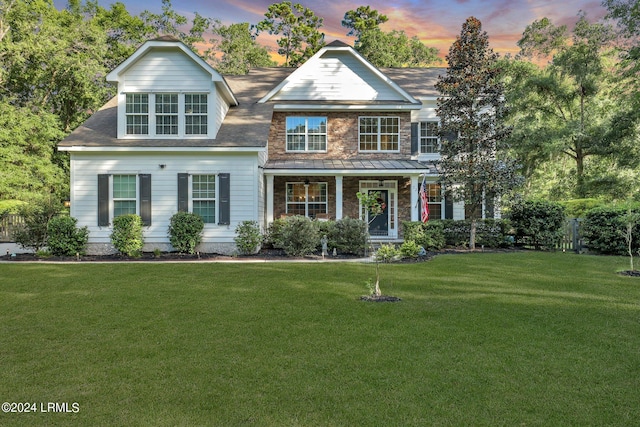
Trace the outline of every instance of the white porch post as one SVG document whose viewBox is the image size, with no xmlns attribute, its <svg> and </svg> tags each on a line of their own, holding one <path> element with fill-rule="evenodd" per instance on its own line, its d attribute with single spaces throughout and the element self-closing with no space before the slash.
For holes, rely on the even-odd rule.
<svg viewBox="0 0 640 427">
<path fill-rule="evenodd" d="M 267 226 L 274 221 L 274 175 L 266 175 L 267 184 L 266 187 L 266 218 Z"/>
<path fill-rule="evenodd" d="M 336 220 L 342 219 L 343 215 L 343 176 L 335 176 L 336 186 L 336 192 L 335 196 L 336 200 Z"/>
<path fill-rule="evenodd" d="M 411 176 L 411 198 L 410 196 L 411 204 L 411 221 L 418 221 L 420 217 L 419 215 L 421 206 L 420 208 L 418 193 L 419 187 L 419 176 Z"/>
</svg>

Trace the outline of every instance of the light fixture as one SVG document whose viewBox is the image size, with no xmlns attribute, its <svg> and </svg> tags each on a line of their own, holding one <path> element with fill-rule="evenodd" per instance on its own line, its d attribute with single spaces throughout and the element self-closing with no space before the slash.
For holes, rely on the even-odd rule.
<svg viewBox="0 0 640 427">
<path fill-rule="evenodd" d="M 309 179 L 305 179 L 304 184 L 304 185 L 307 189 L 309 185 Z"/>
<path fill-rule="evenodd" d="M 161 169 L 165 169 L 166 168 L 166 164 L 159 164 L 159 168 Z"/>
<path fill-rule="evenodd" d="M 384 185 L 384 180 L 379 180 L 378 183 L 379 187 L 383 187 Z"/>
<path fill-rule="evenodd" d="M 71 204 L 70 200 L 66 200 L 63 202 L 63 206 L 66 208 L 68 208 L 72 205 Z"/>
</svg>

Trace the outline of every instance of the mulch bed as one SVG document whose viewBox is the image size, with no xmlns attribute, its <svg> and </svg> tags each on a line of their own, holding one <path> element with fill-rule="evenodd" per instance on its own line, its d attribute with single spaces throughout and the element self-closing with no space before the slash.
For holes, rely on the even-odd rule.
<svg viewBox="0 0 640 427">
<path fill-rule="evenodd" d="M 618 273 L 618 274 L 626 276 L 635 277 L 640 277 L 640 270 L 625 270 L 627 271 L 622 271 Z"/>
</svg>

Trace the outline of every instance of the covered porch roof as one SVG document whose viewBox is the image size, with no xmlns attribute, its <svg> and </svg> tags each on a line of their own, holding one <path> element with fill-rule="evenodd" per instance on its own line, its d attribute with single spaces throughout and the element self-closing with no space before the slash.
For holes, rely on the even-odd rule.
<svg viewBox="0 0 640 427">
<path fill-rule="evenodd" d="M 303 160 L 270 160 L 264 165 L 265 174 L 270 175 L 298 175 L 302 174 L 311 175 L 373 175 L 377 176 L 412 175 L 426 174 L 436 176 L 437 174 L 435 164 L 431 162 L 422 162 L 415 160 L 364 160 L 360 159 L 356 160 L 342 159 L 307 159 Z"/>
</svg>

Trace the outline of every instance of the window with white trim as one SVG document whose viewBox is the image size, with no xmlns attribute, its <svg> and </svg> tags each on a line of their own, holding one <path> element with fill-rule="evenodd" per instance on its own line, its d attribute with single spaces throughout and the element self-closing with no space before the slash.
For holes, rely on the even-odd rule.
<svg viewBox="0 0 640 427">
<path fill-rule="evenodd" d="M 425 154 L 434 154 L 439 152 L 439 145 L 438 128 L 439 126 L 437 121 L 426 121 L 420 122 L 419 145 L 420 153 Z"/>
<path fill-rule="evenodd" d="M 441 190 L 441 185 L 436 183 L 426 184 L 427 201 L 429 208 L 429 219 L 442 219 L 443 203 L 442 191 Z"/>
<path fill-rule="evenodd" d="M 216 175 L 192 175 L 192 212 L 198 215 L 203 219 L 204 223 L 215 223 L 216 219 Z"/>
<path fill-rule="evenodd" d="M 286 147 L 287 151 L 327 151 L 327 117 L 309 117 L 293 116 L 286 118 Z"/>
<path fill-rule="evenodd" d="M 129 135 L 147 135 L 149 132 L 149 94 L 132 94 L 130 93 L 126 95 L 126 133 Z"/>
<path fill-rule="evenodd" d="M 323 182 L 304 183 L 302 182 L 287 183 L 286 194 L 287 192 L 286 209 L 287 214 L 296 215 L 302 215 L 314 219 L 317 214 L 324 214 L 328 213 L 327 183 Z"/>
<path fill-rule="evenodd" d="M 185 134 L 190 135 L 207 135 L 208 109 L 207 94 L 185 94 Z"/>
<path fill-rule="evenodd" d="M 185 94 L 171 93 L 160 93 L 156 94 L 142 93 L 126 93 L 125 122 L 125 135 L 142 135 L 151 137 L 158 136 L 162 137 L 171 136 L 206 136 L 208 132 L 208 93 L 189 93 Z"/>
<path fill-rule="evenodd" d="M 113 216 L 116 217 L 127 214 L 137 214 L 137 175 L 113 175 L 113 188 L 112 192 L 113 196 Z"/>
<path fill-rule="evenodd" d="M 395 152 L 399 151 L 400 131 L 400 121 L 399 117 L 359 117 L 359 151 L 370 151 Z"/>
</svg>

